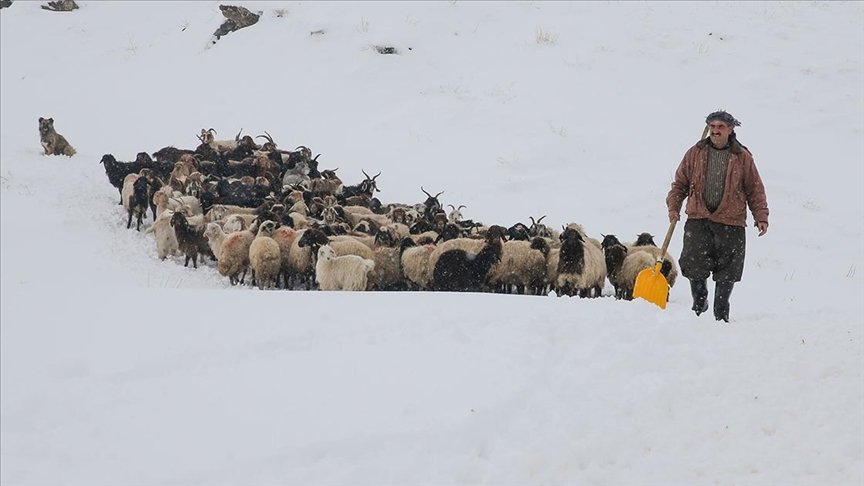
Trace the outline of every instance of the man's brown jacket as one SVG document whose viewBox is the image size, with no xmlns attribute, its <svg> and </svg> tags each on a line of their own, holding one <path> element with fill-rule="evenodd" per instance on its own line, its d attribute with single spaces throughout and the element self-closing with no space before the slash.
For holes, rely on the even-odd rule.
<svg viewBox="0 0 864 486">
<path fill-rule="evenodd" d="M 706 219 L 723 224 L 742 227 L 746 226 L 746 208 L 748 204 L 756 222 L 768 222 L 769 211 L 764 187 L 751 153 L 736 140 L 732 140 L 723 197 L 716 211 L 712 213 L 707 209 L 703 195 L 710 139 L 706 138 L 696 144 L 687 151 L 675 174 L 674 181 L 666 199 L 667 207 L 670 214 L 679 215 L 684 198 L 687 198 L 686 215 L 692 219 Z"/>
</svg>

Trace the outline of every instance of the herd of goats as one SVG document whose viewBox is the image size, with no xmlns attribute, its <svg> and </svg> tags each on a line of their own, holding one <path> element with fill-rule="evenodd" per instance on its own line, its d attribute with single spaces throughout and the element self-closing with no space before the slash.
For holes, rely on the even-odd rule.
<svg viewBox="0 0 864 486">
<path fill-rule="evenodd" d="M 109 153 L 100 160 L 112 185 L 118 189 L 127 217 L 127 229 L 134 225 L 139 232 L 149 209 L 154 222 L 145 228 L 145 234 L 154 236 L 158 257 L 185 256 L 184 266 L 197 268 L 199 255 L 217 263 L 218 272 L 234 284 L 249 282 L 261 288 L 340 290 L 423 290 L 489 292 L 600 297 L 607 278 L 614 288 L 615 298 L 631 299 L 636 274 L 662 260 L 662 271 L 672 286 L 678 273 L 676 262 L 668 253 L 662 256 L 650 233 L 641 233 L 633 243 L 622 243 L 613 235 L 605 235 L 601 241 L 588 236 L 579 224 L 570 224 L 558 231 L 531 217 L 531 226 L 519 222 L 510 226 L 486 225 L 462 217 L 463 206 L 450 206 L 447 214 L 438 197 L 419 187 L 427 198 L 420 204 L 383 203 L 376 197 L 378 172 L 355 185 L 344 185 L 334 169 L 318 170 L 318 156 L 302 145 L 291 151 L 280 149 L 269 134 L 253 137 L 239 133 L 233 139 L 218 140 L 214 129 L 202 129 L 198 137 L 200 144 L 193 150 L 164 147 L 151 155 L 141 151 L 134 161 L 122 162 Z"/>
</svg>

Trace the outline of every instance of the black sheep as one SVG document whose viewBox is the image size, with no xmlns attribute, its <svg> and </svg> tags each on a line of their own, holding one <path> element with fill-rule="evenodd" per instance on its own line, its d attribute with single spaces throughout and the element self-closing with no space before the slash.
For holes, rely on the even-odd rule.
<svg viewBox="0 0 864 486">
<path fill-rule="evenodd" d="M 585 264 L 584 257 L 584 240 L 581 234 L 573 228 L 567 228 L 560 234 L 561 245 L 559 253 L 558 273 L 583 274 Z M 577 290 L 568 283 L 561 288 L 559 292 L 569 296 L 574 296 Z"/>
<path fill-rule="evenodd" d="M 607 267 L 607 276 L 615 291 L 615 299 L 621 299 L 625 297 L 625 290 L 618 280 L 618 275 L 624 260 L 627 255 L 627 248 L 619 241 L 615 235 L 605 235 L 601 245 L 603 249 L 605 262 Z"/>
<path fill-rule="evenodd" d="M 481 250 L 476 254 L 470 253 L 460 249 L 448 250 L 441 254 L 433 271 L 433 289 L 441 291 L 480 291 L 484 290 L 488 274 L 493 265 L 500 260 L 502 252 L 502 242 L 505 238 L 506 229 L 500 226 L 494 225 L 489 228 L 486 234 L 485 243 Z"/>
</svg>

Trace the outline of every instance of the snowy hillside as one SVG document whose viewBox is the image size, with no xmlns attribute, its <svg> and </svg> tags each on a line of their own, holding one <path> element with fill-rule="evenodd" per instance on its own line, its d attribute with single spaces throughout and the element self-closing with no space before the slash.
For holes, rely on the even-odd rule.
<svg viewBox="0 0 864 486">
<path fill-rule="evenodd" d="M 864 129 L 864 4 L 849 2 L 242 2 L 262 19 L 210 45 L 211 35 L 223 20 L 218 2 L 77 2 L 82 8 L 65 14 L 41 10 L 38 2 L 17 1 L 0 11 L 0 484 L 6 485 L 305 484 L 864 484 Z M 210 262 L 194 271 L 177 258 L 159 262 L 153 238 L 130 229 L 99 159 L 108 152 L 125 161 L 168 145 L 194 149 L 201 127 L 213 127 L 222 135 L 271 133 L 281 147 L 308 146 L 349 185 L 378 170 L 382 202 L 423 202 L 421 186 L 463 209 L 466 218 L 508 226 L 544 215 L 554 227 L 577 221 L 592 235 L 615 234 L 628 242 L 645 230 L 661 239 L 668 224 L 665 199 L 675 168 L 702 131 L 705 114 L 724 107 L 742 121 L 738 136 L 752 151 L 766 187 L 771 215 L 768 235 L 758 238 L 749 218 L 745 279 L 734 288 L 730 324 L 693 315 L 686 278 L 673 288 L 665 311 L 643 301 L 417 292 L 342 293 L 269 291 L 230 286 Z M 37 118 L 54 117 L 56 129 L 78 150 L 74 158 L 41 155 Z M 400 54 L 380 55 L 375 45 L 394 46 Z M 669 250 L 681 254 L 681 226 Z"/>
</svg>

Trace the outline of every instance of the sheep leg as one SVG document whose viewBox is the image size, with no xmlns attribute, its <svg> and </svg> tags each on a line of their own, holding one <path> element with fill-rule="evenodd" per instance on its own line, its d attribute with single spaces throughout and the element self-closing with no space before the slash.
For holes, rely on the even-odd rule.
<svg viewBox="0 0 864 486">
<path fill-rule="evenodd" d="M 128 210 L 127 228 L 127 229 L 131 228 L 131 223 L 133 214 L 131 210 L 129 212 Z"/>
<path fill-rule="evenodd" d="M 187 252 L 185 255 L 184 267 L 188 267 L 188 265 L 190 258 L 190 254 Z"/>
<path fill-rule="evenodd" d="M 197 258 L 198 254 L 197 251 L 193 251 L 192 254 L 193 269 L 197 269 Z"/>
</svg>

